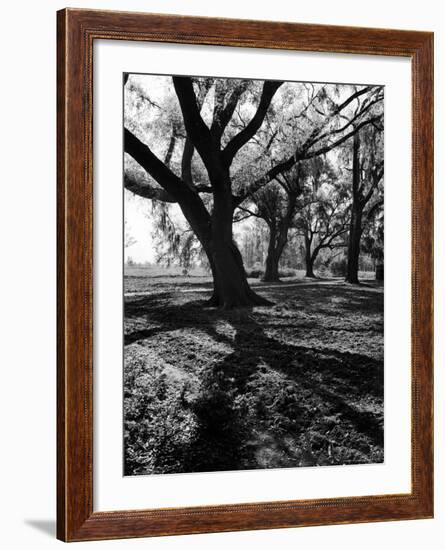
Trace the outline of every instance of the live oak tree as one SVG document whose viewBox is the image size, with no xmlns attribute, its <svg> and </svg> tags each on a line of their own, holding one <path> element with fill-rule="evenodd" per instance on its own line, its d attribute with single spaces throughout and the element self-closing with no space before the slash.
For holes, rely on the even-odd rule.
<svg viewBox="0 0 445 550">
<path fill-rule="evenodd" d="M 219 79 L 193 79 L 186 77 L 172 77 L 173 93 L 165 95 L 164 108 L 149 98 L 144 90 L 132 90 L 140 109 L 161 111 L 160 116 L 150 118 L 146 124 L 138 123 L 135 113 L 128 112 L 124 134 L 124 145 L 127 156 L 124 182 L 126 189 L 142 197 L 167 204 L 177 204 L 206 254 L 213 275 L 214 291 L 209 304 L 228 308 L 269 303 L 248 286 L 241 255 L 233 239 L 233 220 L 235 212 L 261 190 L 285 180 L 287 175 L 299 162 L 328 152 L 345 142 L 362 128 L 376 120 L 372 102 L 365 103 L 343 124 L 340 120 L 340 114 L 349 113 L 351 104 L 359 98 L 373 93 L 373 87 L 362 87 L 352 90 L 348 97 L 341 96 L 335 102 L 323 87 L 314 88 L 306 106 L 297 113 L 290 112 L 287 94 L 292 96 L 291 85 L 287 84 L 275 107 L 273 102 L 282 83 Z M 254 150 L 256 137 L 266 132 L 263 123 L 268 123 L 270 145 L 275 140 L 268 114 L 273 121 L 278 120 L 282 128 L 289 124 L 293 139 L 281 140 L 275 151 L 275 156 L 264 163 Z M 162 155 L 146 142 L 153 136 L 168 142 Z M 317 110 L 310 118 L 307 114 L 307 110 L 312 107 Z M 295 126 L 301 134 L 295 140 Z M 241 127 L 235 123 L 243 120 Z M 135 87 L 131 79 L 128 85 Z M 282 121 L 290 113 L 288 121 Z"/>
<path fill-rule="evenodd" d="M 380 201 L 376 201 L 373 208 L 369 209 L 363 233 L 361 244 L 361 248 L 365 253 L 369 254 L 374 261 L 375 269 L 375 276 L 376 280 L 383 280 L 384 278 L 383 262 L 384 258 L 384 218 L 383 205 Z"/>
<path fill-rule="evenodd" d="M 348 134 L 344 140 L 338 140 L 336 146 L 343 145 L 347 147 L 348 142 L 352 144 L 352 187 L 351 191 L 352 199 L 348 239 L 347 268 L 346 282 L 358 283 L 358 272 L 360 249 L 360 242 L 363 228 L 362 223 L 366 208 L 370 208 L 370 201 L 375 196 L 375 192 L 383 177 L 384 166 L 383 153 L 383 88 L 379 86 L 371 87 L 353 87 L 355 92 L 342 102 L 342 106 L 349 106 L 348 111 L 334 106 L 333 112 L 337 114 L 336 122 L 341 121 L 339 128 L 334 129 L 334 133 L 343 132 L 348 128 Z M 316 109 L 327 118 L 331 117 L 332 108 L 322 109 Z M 330 150 L 325 145 L 325 151 Z M 315 134 L 319 135 L 316 129 Z"/>
<path fill-rule="evenodd" d="M 255 112 L 246 128 L 234 135 L 227 143 L 223 143 L 222 138 L 241 97 L 248 87 L 248 81 L 236 81 L 230 86 L 224 86 L 224 80 L 217 80 L 214 86 L 215 106 L 210 127 L 203 119 L 197 99 L 197 88 L 190 77 L 172 77 L 173 85 L 181 110 L 186 137 L 182 159 L 182 174 L 178 176 L 152 152 L 149 146 L 128 129 L 124 130 L 124 149 L 159 185 L 161 189 L 146 186 L 145 194 L 150 198 L 165 199 L 178 203 L 184 216 L 207 254 L 213 277 L 214 291 L 209 304 L 226 308 L 251 305 L 265 305 L 269 302 L 257 294 L 249 287 L 244 269 L 241 255 L 233 239 L 232 222 L 237 200 L 233 192 L 230 168 L 237 153 L 260 128 L 273 97 L 282 82 L 264 82 Z M 208 185 L 200 189 L 191 178 L 190 160 L 195 149 L 198 153 L 207 171 Z M 200 196 L 201 192 L 212 193 L 211 211 L 207 208 Z M 137 183 L 133 181 L 133 191 Z"/>
<path fill-rule="evenodd" d="M 326 249 L 331 250 L 344 247 L 344 236 L 347 231 L 347 224 L 349 213 L 349 196 L 347 187 L 335 171 L 329 162 L 324 159 L 318 158 L 311 163 L 311 176 L 307 181 L 298 204 L 298 211 L 294 223 L 296 234 L 302 238 L 303 243 L 302 247 L 306 270 L 305 277 L 315 278 L 314 265 L 321 251 Z"/>
<path fill-rule="evenodd" d="M 277 175 L 273 182 L 257 191 L 252 199 L 255 209 L 239 206 L 240 210 L 263 220 L 268 225 L 268 241 L 263 282 L 279 282 L 279 262 L 288 240 L 288 236 L 296 210 L 297 199 L 301 192 L 302 169 L 298 163 L 290 173 Z"/>
<path fill-rule="evenodd" d="M 269 240 L 263 281 L 279 281 L 279 262 L 288 241 L 289 231 L 293 225 L 298 206 L 298 198 L 302 192 L 304 179 L 308 178 L 320 180 L 319 167 L 327 162 L 318 160 L 348 142 L 352 136 L 369 125 L 377 123 L 380 119 L 382 96 L 381 87 L 349 87 L 347 96 L 338 102 L 339 87 L 334 85 L 316 86 L 302 83 L 296 94 L 295 87 L 284 90 L 279 107 L 280 116 L 275 116 L 267 129 L 262 129 L 255 138 L 260 148 L 263 164 L 270 163 L 271 169 L 263 168 L 267 178 L 258 178 L 256 184 L 251 187 L 248 199 L 253 205 L 240 204 L 239 209 L 265 221 L 269 230 Z M 321 249 L 332 246 L 332 224 L 326 228 L 326 238 L 311 250 L 313 238 L 308 224 L 305 236 L 306 261 L 308 276 L 313 276 L 313 264 Z M 318 222 L 322 225 L 327 219 L 320 202 L 318 206 L 322 219 Z M 286 153 L 290 155 L 285 162 L 280 161 Z M 269 177 L 273 177 L 272 184 L 268 183 Z M 333 240 L 337 237 L 335 230 Z"/>
<path fill-rule="evenodd" d="M 152 226 L 153 245 L 156 262 L 169 267 L 173 263 L 183 267 L 186 271 L 198 263 L 208 267 L 204 252 L 196 236 L 183 216 L 175 215 L 176 201 L 161 188 L 151 185 L 148 174 L 130 157 L 126 154 L 124 178 L 125 188 L 133 194 L 143 198 L 150 199 L 151 207 L 147 214 Z M 133 101 L 126 101 L 125 111 L 127 128 L 131 127 L 133 132 L 141 131 L 137 123 L 149 132 L 152 139 L 161 143 L 164 150 L 163 161 L 170 170 L 181 172 L 190 181 L 196 182 L 195 187 L 208 189 L 206 184 L 199 186 L 200 182 L 206 181 L 205 170 L 201 165 L 192 164 L 194 149 L 183 128 L 182 115 L 178 104 L 173 99 L 172 95 L 165 95 L 160 102 L 153 101 L 143 88 L 132 78 L 127 87 L 127 100 L 130 96 Z M 195 83 L 197 87 L 197 103 L 201 109 L 212 84 L 211 79 L 201 79 Z M 146 114 L 150 109 L 156 111 L 155 125 Z M 207 207 L 209 201 L 206 195 L 201 195 Z M 183 147 L 182 157 L 176 153 Z"/>
<path fill-rule="evenodd" d="M 359 284 L 358 276 L 361 241 L 364 223 L 370 219 L 374 210 L 383 204 L 383 193 L 382 184 L 384 171 L 382 127 L 377 124 L 356 133 L 353 138 L 352 143 L 352 196 L 351 211 L 348 241 L 346 281 L 353 284 Z M 380 192 L 376 200 L 377 190 L 380 185 Z"/>
</svg>

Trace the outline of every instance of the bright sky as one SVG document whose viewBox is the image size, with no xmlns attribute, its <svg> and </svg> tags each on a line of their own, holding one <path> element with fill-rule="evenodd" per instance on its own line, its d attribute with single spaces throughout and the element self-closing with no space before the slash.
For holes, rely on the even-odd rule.
<svg viewBox="0 0 445 550">
<path fill-rule="evenodd" d="M 126 247 L 124 253 L 126 262 L 131 257 L 136 263 L 155 262 L 155 256 L 154 245 L 152 237 L 151 206 L 151 201 L 138 197 L 127 191 L 124 192 L 124 213 L 126 225 L 125 230 L 136 241 L 133 245 Z"/>
<path fill-rule="evenodd" d="M 126 261 L 130 258 L 137 263 L 155 263 L 156 255 L 156 243 L 152 236 L 153 231 L 152 212 L 152 201 L 137 196 L 126 190 L 124 191 L 124 208 L 125 232 L 137 242 L 125 248 L 124 256 Z M 169 215 L 175 224 L 181 227 L 185 222 L 184 217 L 178 205 L 171 204 Z"/>
<path fill-rule="evenodd" d="M 134 195 L 130 191 L 125 191 L 124 196 L 124 214 L 126 223 L 125 232 L 137 241 L 132 245 L 124 249 L 125 262 L 130 258 L 137 263 L 155 263 L 156 252 L 155 243 L 152 237 L 153 225 L 151 219 L 151 201 Z M 233 231 L 236 239 L 244 231 L 249 230 L 251 220 L 246 220 L 234 225 Z M 182 213 L 178 205 L 172 205 L 170 215 L 173 220 L 177 220 L 184 219 Z"/>
</svg>

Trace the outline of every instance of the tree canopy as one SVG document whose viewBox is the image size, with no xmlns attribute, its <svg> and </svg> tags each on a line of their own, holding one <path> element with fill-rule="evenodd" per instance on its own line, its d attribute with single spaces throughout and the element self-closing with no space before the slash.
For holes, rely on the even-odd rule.
<svg viewBox="0 0 445 550">
<path fill-rule="evenodd" d="M 210 303 L 227 307 L 265 303 L 250 289 L 245 276 L 241 257 L 233 237 L 233 223 L 250 216 L 262 219 L 269 228 L 269 277 L 273 280 L 278 277 L 277 267 L 291 230 L 305 230 L 307 235 L 316 235 L 312 252 L 333 246 L 340 236 L 344 242 L 347 212 L 361 222 L 359 228 L 350 223 L 349 242 L 354 235 L 355 248 L 350 246 L 349 255 L 355 255 L 363 230 L 362 219 L 376 219 L 374 213 L 384 202 L 377 192 L 383 177 L 383 87 L 233 79 L 130 75 L 125 84 L 124 187 L 136 195 L 165 205 L 154 209 L 159 218 L 158 228 L 170 238 L 172 254 L 194 250 L 197 242 L 206 255 L 214 278 L 214 294 Z M 190 231 L 181 241 L 172 226 L 165 222 L 169 205 L 179 204 Z M 316 231 L 311 230 L 314 215 Z"/>
</svg>

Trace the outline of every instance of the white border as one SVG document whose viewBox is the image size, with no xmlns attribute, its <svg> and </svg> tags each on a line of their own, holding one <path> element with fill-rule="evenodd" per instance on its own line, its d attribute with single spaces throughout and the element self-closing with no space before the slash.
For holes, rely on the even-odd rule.
<svg viewBox="0 0 445 550">
<path fill-rule="evenodd" d="M 94 380 L 94 509 L 98 511 L 331 497 L 410 492 L 410 441 L 411 407 L 410 369 L 411 275 L 410 248 L 411 236 L 411 65 L 408 59 L 372 56 L 285 52 L 281 51 L 95 40 L 94 45 Z M 122 139 L 122 72 L 228 76 L 249 78 L 385 84 L 385 435 L 385 464 L 348 466 L 129 477 L 122 477 Z"/>
</svg>

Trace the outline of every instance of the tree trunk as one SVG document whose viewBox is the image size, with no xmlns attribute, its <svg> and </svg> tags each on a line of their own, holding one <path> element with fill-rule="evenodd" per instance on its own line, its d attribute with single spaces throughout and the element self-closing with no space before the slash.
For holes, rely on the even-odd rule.
<svg viewBox="0 0 445 550">
<path fill-rule="evenodd" d="M 346 281 L 353 284 L 359 284 L 358 275 L 360 248 L 360 242 L 362 230 L 362 218 L 363 206 L 361 205 L 360 188 L 360 133 L 358 132 L 354 134 L 353 143 L 352 170 L 352 197 L 351 216 L 348 247 L 348 251 Z"/>
<path fill-rule="evenodd" d="M 384 264 L 381 262 L 377 262 L 375 268 L 375 277 L 376 281 L 383 281 L 384 279 Z"/>
<path fill-rule="evenodd" d="M 269 301 L 255 293 L 249 286 L 243 264 L 242 256 L 233 240 L 232 227 L 233 208 L 231 198 L 227 197 L 230 187 L 220 185 L 215 192 L 211 226 L 211 237 L 210 242 L 206 242 L 204 248 L 207 252 L 212 270 L 214 282 L 214 291 L 209 303 L 210 305 L 229 309 L 237 307 L 245 307 L 259 305 L 272 305 Z"/>
<path fill-rule="evenodd" d="M 316 277 L 313 270 L 313 261 L 311 257 L 307 258 L 306 259 L 306 272 L 305 277 L 312 278 L 316 278 Z"/>
<path fill-rule="evenodd" d="M 227 245 L 220 242 L 214 244 L 210 264 L 212 269 L 214 286 L 214 291 L 212 296 L 209 301 L 209 305 L 226 309 L 230 309 L 238 307 L 244 307 L 260 305 L 271 305 L 271 302 L 255 293 L 249 286 L 243 264 L 241 255 L 235 243 L 233 242 Z"/>
<path fill-rule="evenodd" d="M 362 210 L 353 207 L 351 218 L 349 235 L 348 252 L 347 267 L 346 282 L 357 284 L 359 283 L 358 276 L 360 249 L 360 244 L 362 229 Z"/>
<path fill-rule="evenodd" d="M 269 239 L 267 255 L 265 265 L 265 271 L 262 280 L 265 282 L 279 282 L 279 265 L 280 255 L 278 254 L 277 239 L 276 228 L 273 224 L 269 223 Z"/>
<path fill-rule="evenodd" d="M 280 282 L 279 275 L 279 258 L 276 250 L 269 250 L 267 255 L 264 275 L 262 279 L 265 282 Z"/>
<path fill-rule="evenodd" d="M 278 227 L 271 222 L 267 222 L 269 227 L 269 241 L 267 255 L 265 265 L 265 272 L 262 280 L 265 282 L 280 282 L 279 273 L 279 264 L 285 247 L 287 243 L 289 226 L 289 220 L 284 219 L 278 225 Z"/>
<path fill-rule="evenodd" d="M 174 174 L 165 163 L 161 162 L 148 147 L 129 131 L 125 129 L 124 135 L 125 151 L 139 163 L 179 205 L 184 215 L 203 247 L 208 257 L 214 280 L 214 291 L 209 303 L 215 306 L 226 308 L 260 305 L 270 305 L 270 302 L 258 295 L 249 287 L 241 255 L 233 240 L 232 230 L 234 203 L 231 187 L 230 172 L 230 165 L 236 153 L 250 138 L 260 126 L 274 93 L 281 83 L 265 84 L 258 112 L 244 133 L 238 133 L 236 142 L 231 141 L 223 152 L 219 149 L 208 128 L 200 115 L 191 79 L 184 77 L 174 77 L 174 85 L 180 104 L 188 137 L 200 155 L 207 170 L 213 192 L 213 207 L 211 216 L 194 187 Z M 192 159 L 189 153 L 188 162 Z"/>
<path fill-rule="evenodd" d="M 309 238 L 309 235 L 305 235 L 304 241 L 305 253 L 305 258 L 306 272 L 305 276 L 309 278 L 315 278 L 315 275 L 313 271 L 313 267 L 315 258 L 311 252 L 312 238 Z"/>
<path fill-rule="evenodd" d="M 179 206 L 199 240 L 205 252 L 209 262 L 213 278 L 213 293 L 208 302 L 209 306 L 221 307 L 226 309 L 259 305 L 272 305 L 269 301 L 256 294 L 249 286 L 243 263 L 242 256 L 232 238 L 232 214 L 224 206 L 223 212 L 216 205 L 215 200 L 213 219 L 206 219 L 193 209 L 189 203 L 180 202 Z"/>
</svg>

